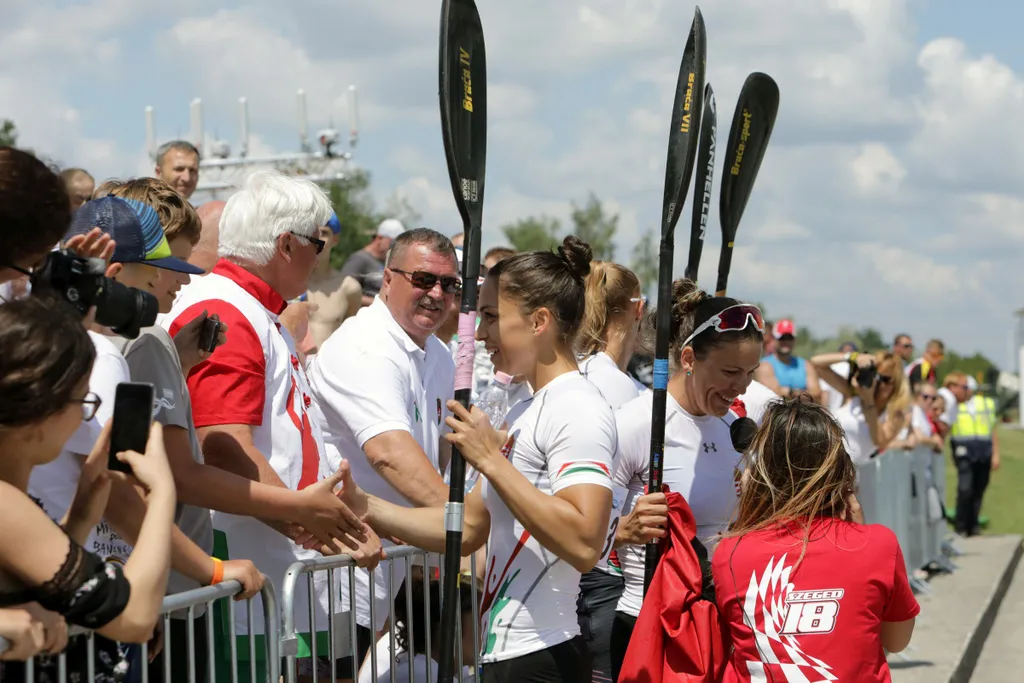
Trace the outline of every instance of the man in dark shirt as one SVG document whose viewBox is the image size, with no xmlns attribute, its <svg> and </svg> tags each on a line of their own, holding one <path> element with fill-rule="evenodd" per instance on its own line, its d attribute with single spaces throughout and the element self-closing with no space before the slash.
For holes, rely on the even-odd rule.
<svg viewBox="0 0 1024 683">
<path fill-rule="evenodd" d="M 362 305 L 369 306 L 380 290 L 383 279 L 384 261 L 394 239 L 406 231 L 401 222 L 395 219 L 386 219 L 380 223 L 370 243 L 362 249 L 351 254 L 343 266 L 341 272 L 341 277 L 351 276 L 360 282 L 363 288 Z"/>
</svg>

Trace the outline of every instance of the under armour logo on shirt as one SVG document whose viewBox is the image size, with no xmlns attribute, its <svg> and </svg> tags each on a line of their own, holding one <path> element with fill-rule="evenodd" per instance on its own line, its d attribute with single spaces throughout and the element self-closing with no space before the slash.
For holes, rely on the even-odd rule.
<svg viewBox="0 0 1024 683">
<path fill-rule="evenodd" d="M 709 443 L 703 443 L 703 448 L 705 453 L 712 452 L 717 452 L 717 448 L 715 442 Z"/>
</svg>

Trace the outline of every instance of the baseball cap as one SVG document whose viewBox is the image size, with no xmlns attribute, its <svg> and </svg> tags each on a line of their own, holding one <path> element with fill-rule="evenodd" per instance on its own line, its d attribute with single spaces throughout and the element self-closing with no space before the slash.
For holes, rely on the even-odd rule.
<svg viewBox="0 0 1024 683">
<path fill-rule="evenodd" d="M 332 212 L 330 219 L 327 221 L 326 226 L 330 228 L 333 234 L 338 235 L 341 231 L 341 225 L 338 217 L 336 213 Z"/>
<path fill-rule="evenodd" d="M 376 235 L 394 239 L 403 233 L 405 229 L 402 223 L 396 219 L 389 218 L 381 222 L 377 228 Z"/>
<path fill-rule="evenodd" d="M 966 383 L 969 390 L 973 392 L 977 392 L 979 387 L 978 388 L 978 383 L 973 376 L 967 376 L 967 381 Z"/>
<path fill-rule="evenodd" d="M 156 211 L 150 205 L 134 200 L 109 195 L 83 204 L 74 215 L 69 229 L 65 236 L 65 240 L 76 235 L 85 234 L 97 227 L 111 236 L 116 245 L 111 261 L 117 263 L 140 263 L 172 271 L 197 275 L 205 274 L 204 270 L 171 255 L 171 251 Z"/>
<path fill-rule="evenodd" d="M 796 336 L 796 329 L 792 320 L 788 319 L 783 319 L 778 321 L 774 324 L 772 333 L 774 338 L 778 340 L 787 335 Z"/>
</svg>

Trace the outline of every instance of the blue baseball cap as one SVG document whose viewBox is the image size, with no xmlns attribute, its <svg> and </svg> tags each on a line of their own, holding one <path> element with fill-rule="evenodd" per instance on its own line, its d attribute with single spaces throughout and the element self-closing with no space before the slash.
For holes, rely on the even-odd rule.
<svg viewBox="0 0 1024 683">
<path fill-rule="evenodd" d="M 338 217 L 336 213 L 332 212 L 330 219 L 327 221 L 326 226 L 330 228 L 333 234 L 338 235 L 341 231 L 341 225 Z"/>
<path fill-rule="evenodd" d="M 109 195 L 85 203 L 74 214 L 70 227 L 65 235 L 65 240 L 80 234 L 85 234 L 98 227 L 115 241 L 116 247 L 111 261 L 117 263 L 140 263 L 172 271 L 197 275 L 205 274 L 204 270 L 173 256 L 156 211 L 149 205 L 139 201 Z"/>
</svg>

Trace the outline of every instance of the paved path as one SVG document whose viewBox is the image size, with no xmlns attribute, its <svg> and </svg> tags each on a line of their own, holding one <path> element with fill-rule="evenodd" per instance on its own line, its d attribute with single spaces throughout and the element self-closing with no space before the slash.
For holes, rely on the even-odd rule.
<svg viewBox="0 0 1024 683">
<path fill-rule="evenodd" d="M 930 583 L 932 594 L 917 596 L 923 609 L 917 621 L 910 649 L 903 653 L 907 661 L 891 655 L 889 659 L 894 683 L 966 683 L 970 680 L 1005 683 L 1024 680 L 1024 677 L 969 678 L 1009 580 L 1020 556 L 1021 536 L 984 537 L 957 540 L 957 546 L 964 554 L 952 560 L 960 567 L 953 575 L 937 575 Z"/>
<path fill-rule="evenodd" d="M 971 679 L 971 683 L 1002 683 L 1024 680 L 1024 561 L 1018 565 L 1005 598 L 1000 606 L 991 631 L 986 641 Z"/>
</svg>

